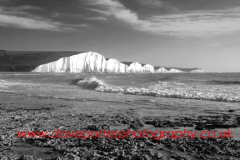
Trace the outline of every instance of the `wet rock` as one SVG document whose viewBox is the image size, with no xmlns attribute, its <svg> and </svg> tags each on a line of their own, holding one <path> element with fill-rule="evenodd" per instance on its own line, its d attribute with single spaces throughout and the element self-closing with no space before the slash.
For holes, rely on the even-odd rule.
<svg viewBox="0 0 240 160">
<path fill-rule="evenodd" d="M 94 125 L 88 125 L 87 128 L 89 130 L 93 130 L 94 131 L 98 130 L 98 126 Z"/>
</svg>

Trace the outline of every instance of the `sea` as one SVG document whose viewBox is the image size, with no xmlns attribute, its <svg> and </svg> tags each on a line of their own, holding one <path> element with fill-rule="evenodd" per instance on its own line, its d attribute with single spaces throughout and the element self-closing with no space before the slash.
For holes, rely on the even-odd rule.
<svg viewBox="0 0 240 160">
<path fill-rule="evenodd" d="M 0 92 L 7 92 L 31 94 L 40 94 L 43 96 L 49 96 L 53 91 L 56 96 L 59 89 L 59 92 L 65 90 L 69 98 L 79 97 L 79 95 L 72 95 L 71 90 L 85 91 L 98 92 L 107 93 L 120 94 L 156 97 L 161 97 L 183 99 L 194 99 L 204 101 L 219 101 L 231 103 L 240 103 L 240 73 L 169 73 L 147 74 L 109 74 L 87 73 L 80 73 L 76 74 L 66 73 L 30 73 L 24 72 L 22 73 L 18 72 L 14 73 L 2 72 L 0 75 Z"/>
</svg>

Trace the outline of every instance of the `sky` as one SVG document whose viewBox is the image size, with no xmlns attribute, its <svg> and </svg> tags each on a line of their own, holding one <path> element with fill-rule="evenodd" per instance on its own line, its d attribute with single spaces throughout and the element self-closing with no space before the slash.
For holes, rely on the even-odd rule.
<svg viewBox="0 0 240 160">
<path fill-rule="evenodd" d="M 186 68 L 196 67 L 201 68 L 206 72 L 240 72 L 240 0 L 0 0 L 0 49 L 14 51 L 93 51 L 101 54 L 108 58 L 113 58 L 123 61 L 136 61 L 142 63 L 146 63 L 157 66 L 181 67 Z"/>
</svg>

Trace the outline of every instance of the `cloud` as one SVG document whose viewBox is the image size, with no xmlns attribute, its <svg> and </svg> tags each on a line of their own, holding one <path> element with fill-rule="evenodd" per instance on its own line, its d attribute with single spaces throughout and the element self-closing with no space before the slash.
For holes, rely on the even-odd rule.
<svg viewBox="0 0 240 160">
<path fill-rule="evenodd" d="M 132 24 L 133 23 L 138 23 L 139 20 L 137 14 L 128 9 L 122 4 L 119 2 L 115 0 L 88 0 L 89 4 L 94 6 L 98 6 L 100 8 L 98 9 L 92 9 L 92 11 L 98 12 L 106 16 L 114 18 L 122 21 L 128 23 Z"/>
<path fill-rule="evenodd" d="M 12 8 L 12 9 L 17 10 L 23 10 L 21 11 L 26 10 L 43 10 L 43 8 L 29 5 L 21 5 L 23 6 L 13 7 Z"/>
<path fill-rule="evenodd" d="M 186 35 L 211 35 L 222 34 L 231 32 L 240 31 L 240 8 L 236 8 L 236 9 L 229 10 L 213 11 L 208 11 L 200 12 L 202 11 L 188 12 L 170 15 L 154 16 L 150 18 L 147 22 L 147 25 L 141 26 L 139 26 L 139 29 L 158 33 L 158 32 L 163 33 L 169 34 Z"/>
<path fill-rule="evenodd" d="M 149 32 L 154 34 L 165 35 L 198 36 L 209 35 L 213 35 L 226 33 L 238 31 L 240 30 L 240 8 L 237 8 L 225 10 L 198 11 L 186 12 L 180 12 L 172 14 L 164 15 L 151 16 L 146 18 L 142 18 L 136 13 L 124 6 L 123 4 L 116 0 L 88 0 L 88 4 L 95 7 L 95 9 L 91 9 L 92 11 L 97 12 L 110 19 L 112 18 L 125 23 L 129 24 L 133 29 L 141 31 Z M 145 3 L 157 3 L 160 1 L 152 0 Z"/>
<path fill-rule="evenodd" d="M 20 17 L 9 15 L 0 15 L 0 26 L 5 27 L 23 28 L 28 29 L 46 30 L 59 31 L 61 30 L 61 27 L 59 27 L 59 23 L 55 22 L 39 20 L 32 19 L 28 18 Z"/>
<path fill-rule="evenodd" d="M 95 21 L 107 21 L 108 19 L 104 17 L 96 16 L 96 17 L 82 18 L 83 19 Z"/>
<path fill-rule="evenodd" d="M 50 19 L 32 15 L 22 10 L 36 9 L 40 9 L 39 8 L 32 7 L 26 6 L 24 7 L 18 7 L 18 9 L 17 10 L 13 10 L 13 8 L 8 8 L 0 7 L 0 26 L 5 27 L 19 28 L 28 29 L 39 30 L 58 31 L 62 31 L 77 30 L 76 28 L 86 27 L 86 25 L 84 24 L 76 25 L 64 24 L 60 22 L 54 21 Z"/>
<path fill-rule="evenodd" d="M 161 7 L 165 4 L 161 1 L 159 0 L 136 0 L 139 2 L 143 5 L 146 5 L 154 7 Z"/>
</svg>

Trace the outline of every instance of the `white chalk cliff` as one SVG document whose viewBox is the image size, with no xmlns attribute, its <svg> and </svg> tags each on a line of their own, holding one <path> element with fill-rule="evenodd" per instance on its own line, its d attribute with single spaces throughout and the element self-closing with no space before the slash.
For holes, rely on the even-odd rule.
<svg viewBox="0 0 240 160">
<path fill-rule="evenodd" d="M 160 68 L 155 71 L 157 73 L 165 73 L 169 71 L 167 70 L 163 67 Z"/>
<path fill-rule="evenodd" d="M 86 52 L 88 53 L 83 53 L 75 55 L 68 57 L 70 60 L 70 72 L 73 73 L 90 72 L 104 72 L 105 70 L 106 61 L 105 57 L 97 53 L 93 52 Z"/>
<path fill-rule="evenodd" d="M 195 72 L 196 73 L 203 72 L 203 70 L 202 69 L 198 69 L 196 70 L 190 71 L 194 73 Z"/>
<path fill-rule="evenodd" d="M 127 67 L 127 65 L 122 63 L 119 61 L 115 59 L 109 59 L 106 61 L 105 68 L 105 72 L 112 73 L 126 73 L 128 65 Z"/>
<path fill-rule="evenodd" d="M 80 73 L 84 72 L 113 73 L 148 73 L 175 72 L 182 72 L 181 70 L 173 69 L 169 70 L 169 71 L 162 67 L 159 69 L 155 71 L 153 66 L 149 64 L 143 65 L 137 62 L 134 62 L 128 65 L 121 62 L 115 59 L 110 59 L 106 60 L 104 56 L 99 54 L 95 52 L 84 52 L 86 53 L 81 53 L 67 57 L 60 58 L 59 60 L 55 61 L 45 64 L 43 64 L 34 69 L 32 72 L 61 72 Z M 198 71 L 197 69 L 196 72 Z"/>
<path fill-rule="evenodd" d="M 177 69 L 170 69 L 169 72 L 176 73 L 177 73 L 184 72 Z"/>
<path fill-rule="evenodd" d="M 143 66 L 143 72 L 146 73 L 144 72 L 149 73 L 154 73 L 155 72 L 154 68 L 155 67 L 149 64 L 147 64 Z"/>
<path fill-rule="evenodd" d="M 46 64 L 41 65 L 34 70 L 33 72 L 67 72 L 70 67 L 69 68 L 70 62 L 68 57 L 63 57 L 65 58 L 62 58 L 56 61 Z"/>
<path fill-rule="evenodd" d="M 127 70 L 127 72 L 134 73 L 142 73 L 143 71 L 142 64 L 141 64 L 137 62 L 134 62 L 130 64 Z"/>
</svg>

